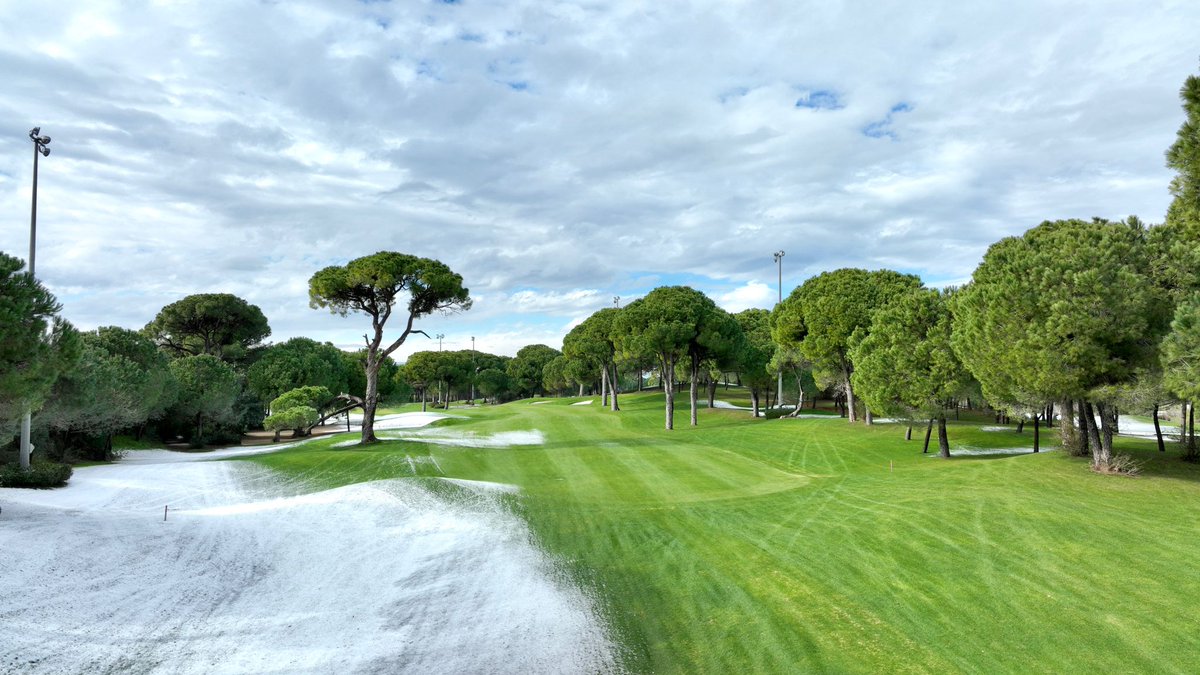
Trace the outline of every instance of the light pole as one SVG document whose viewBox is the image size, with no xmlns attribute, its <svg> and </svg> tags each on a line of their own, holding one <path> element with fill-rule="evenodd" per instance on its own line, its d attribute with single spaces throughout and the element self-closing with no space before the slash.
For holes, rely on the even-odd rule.
<svg viewBox="0 0 1200 675">
<path fill-rule="evenodd" d="M 34 145 L 34 156 L 31 209 L 30 250 L 28 264 L 28 272 L 31 278 L 35 278 L 36 230 L 37 194 L 39 156 L 47 156 L 51 153 L 48 145 L 51 140 L 50 136 L 40 136 L 41 128 L 36 126 L 28 134 Z M 31 409 L 27 404 L 22 420 L 19 458 L 19 462 L 22 469 L 29 469 L 32 450 L 31 436 Z"/>
<path fill-rule="evenodd" d="M 442 351 L 442 341 L 445 336 L 441 333 L 439 333 L 435 335 L 435 336 L 439 343 L 439 352 Z"/>
<path fill-rule="evenodd" d="M 778 264 L 778 300 L 777 307 L 782 301 L 782 260 L 785 254 L 784 250 L 779 250 L 773 254 L 774 261 Z M 782 369 L 778 371 L 777 390 L 777 407 L 782 405 L 783 382 L 782 373 Z"/>
<path fill-rule="evenodd" d="M 613 300 L 614 308 L 620 309 L 620 296 L 613 296 Z"/>
<path fill-rule="evenodd" d="M 472 347 L 471 348 L 472 367 L 471 390 L 471 405 L 474 406 L 475 390 L 475 375 L 478 371 L 475 367 L 475 337 L 472 335 L 471 340 Z"/>
</svg>

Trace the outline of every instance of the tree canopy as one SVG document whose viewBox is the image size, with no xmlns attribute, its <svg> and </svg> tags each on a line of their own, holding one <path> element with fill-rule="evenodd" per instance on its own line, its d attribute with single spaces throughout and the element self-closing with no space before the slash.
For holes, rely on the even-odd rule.
<svg viewBox="0 0 1200 675">
<path fill-rule="evenodd" d="M 775 347 L 770 330 L 770 312 L 763 309 L 748 309 L 734 315 L 740 326 L 745 339 L 741 344 L 737 356 L 737 368 L 742 382 L 750 391 L 754 417 L 759 415 L 760 397 L 776 385 L 776 378 L 768 369 Z"/>
<path fill-rule="evenodd" d="M 53 396 L 39 416 L 39 422 L 63 434 L 70 433 L 99 436 L 103 440 L 98 455 L 88 455 L 92 459 L 111 459 L 111 436 L 115 433 L 160 417 L 175 400 L 177 393 L 175 380 L 171 373 L 168 360 L 153 342 L 140 333 L 119 327 L 102 327 L 81 335 L 82 353 L 78 364 L 63 373 L 54 386 Z"/>
<path fill-rule="evenodd" d="M 990 247 L 968 285 L 955 295 L 953 348 L 980 384 L 989 400 L 1011 401 L 1015 400 L 1058 401 L 1088 398 L 1094 388 L 1124 383 L 1154 357 L 1154 348 L 1164 327 L 1158 325 L 1156 306 L 1162 301 L 1146 272 L 1141 231 L 1119 222 L 1068 220 L 1043 223 L 1020 237 L 1005 238 Z M 1095 455 L 1098 466 L 1109 461 L 1100 451 Z"/>
<path fill-rule="evenodd" d="M 379 372 L 384 359 L 397 349 L 413 332 L 416 319 L 436 311 L 446 312 L 470 309 L 471 299 L 461 277 L 440 261 L 387 251 L 355 259 L 343 266 L 329 266 L 315 273 L 309 280 L 310 305 L 344 316 L 352 311 L 370 316 L 372 332 L 364 336 L 367 357 L 364 367 L 366 382 L 361 440 L 363 444 L 376 442 L 374 420 L 379 398 Z M 389 343 L 384 343 L 384 330 L 398 303 L 402 303 L 408 312 L 400 335 Z"/>
<path fill-rule="evenodd" d="M 972 379 L 951 349 L 952 319 L 946 297 L 938 290 L 918 289 L 905 294 L 875 313 L 869 334 L 855 345 L 850 355 L 855 365 L 853 377 L 855 386 L 867 405 L 879 411 L 911 418 L 918 416 L 938 419 L 939 445 L 942 457 L 949 457 L 949 446 L 946 432 L 945 411 Z"/>
<path fill-rule="evenodd" d="M 736 322 L 701 292 L 686 286 L 657 287 L 644 297 L 636 300 L 620 311 L 614 323 L 613 332 L 618 350 L 625 356 L 633 358 L 653 356 L 657 362 L 666 396 L 665 409 L 665 429 L 673 429 L 675 367 L 686 362 L 695 376 L 700 362 L 712 352 L 732 350 L 734 329 L 740 332 Z M 693 377 L 692 401 L 695 410 L 695 386 Z"/>
<path fill-rule="evenodd" d="M 191 422 L 192 430 L 191 442 L 195 445 L 202 445 L 205 441 L 205 423 L 233 423 L 237 415 L 233 407 L 241 392 L 241 386 L 237 374 L 231 367 L 212 355 L 202 354 L 173 360 L 170 364 L 170 369 L 178 384 L 178 397 L 172 409 L 175 415 Z"/>
<path fill-rule="evenodd" d="M 516 355 L 507 365 L 507 373 L 520 396 L 530 396 L 545 393 L 544 376 L 545 366 L 556 358 L 562 355 L 558 350 L 543 344 L 533 344 L 521 348 Z"/>
<path fill-rule="evenodd" d="M 20 421 L 26 410 L 36 411 L 41 408 L 59 375 L 74 366 L 80 355 L 80 340 L 77 332 L 70 323 L 58 316 L 61 306 L 44 286 L 22 270 L 25 264 L 19 259 L 0 252 L 0 437 L 6 440 L 18 432 Z M 28 457 L 22 457 L 22 466 L 28 466 Z"/>
<path fill-rule="evenodd" d="M 846 391 L 851 421 L 856 420 L 852 374 L 855 367 L 849 353 L 854 341 L 864 338 L 869 331 L 873 313 L 904 293 L 920 287 L 919 277 L 888 270 L 868 271 L 860 269 L 844 268 L 813 276 L 794 290 L 776 309 L 772 316 L 772 335 L 781 346 L 795 346 L 820 371 L 837 377 Z"/>
<path fill-rule="evenodd" d="M 223 358 L 229 361 L 239 361 L 245 357 L 248 351 L 270 335 L 270 329 L 266 318 L 259 308 L 234 295 L 225 293 L 193 294 L 162 308 L 156 316 L 144 329 L 145 334 L 174 356 L 206 354 Z"/>
<path fill-rule="evenodd" d="M 351 391 L 350 382 L 353 371 L 361 370 L 361 365 L 346 359 L 346 353 L 329 343 L 319 343 L 306 337 L 296 337 L 264 349 L 259 357 L 246 371 L 248 387 L 265 402 L 271 401 L 285 392 L 303 386 L 321 386 L 337 393 L 351 393 L 361 396 L 366 384 L 358 391 Z"/>
</svg>

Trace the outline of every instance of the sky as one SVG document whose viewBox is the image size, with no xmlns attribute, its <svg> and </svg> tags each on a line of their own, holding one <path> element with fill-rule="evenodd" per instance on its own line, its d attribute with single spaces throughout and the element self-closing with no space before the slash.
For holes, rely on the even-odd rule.
<svg viewBox="0 0 1200 675">
<path fill-rule="evenodd" d="M 51 4 L 0 0 L 0 252 L 28 257 L 33 126 L 51 137 L 51 156 L 40 159 L 36 274 L 63 303 L 63 315 L 83 330 L 110 324 L 140 329 L 165 305 L 193 293 L 234 293 L 264 310 L 275 342 L 302 335 L 348 348 L 360 347 L 370 320 L 309 308 L 306 283 L 317 270 L 386 249 L 439 259 L 463 276 L 475 304 L 468 312 L 426 317 L 417 327 L 444 336 L 443 347 L 511 354 L 527 343 L 561 345 L 562 335 L 597 309 L 627 303 L 659 285 L 687 284 L 731 310 L 773 306 L 779 291 L 773 252 L 781 250 L 784 295 L 811 275 L 843 266 L 912 272 L 932 286 L 964 283 L 990 244 L 1052 219 L 1138 216 L 1161 223 L 1170 199 L 1164 155 L 1183 119 L 1177 92 L 1187 76 L 1200 71 L 1200 2 L 848 2 L 502 1 L 57 1 Z M 438 346 L 416 334 L 395 356 Z"/>
</svg>

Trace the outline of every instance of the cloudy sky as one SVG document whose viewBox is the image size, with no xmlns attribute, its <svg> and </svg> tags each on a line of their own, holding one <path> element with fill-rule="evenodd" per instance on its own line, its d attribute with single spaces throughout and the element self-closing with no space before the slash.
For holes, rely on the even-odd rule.
<svg viewBox="0 0 1200 675">
<path fill-rule="evenodd" d="M 40 162 L 37 270 L 77 326 L 143 326 L 162 306 L 194 292 L 234 292 L 264 309 L 277 342 L 298 334 L 355 347 L 367 323 L 308 308 L 307 280 L 315 270 L 384 249 L 438 258 L 463 275 L 476 304 L 468 313 L 424 320 L 423 329 L 446 334 L 446 346 L 511 354 L 528 342 L 558 345 L 569 326 L 620 296 L 622 304 L 658 285 L 684 283 L 703 290 L 730 310 L 773 305 L 777 284 L 772 252 L 783 249 L 784 293 L 814 273 L 843 266 L 900 268 L 937 285 L 967 279 L 989 244 L 1051 218 L 1134 215 L 1161 222 L 1169 200 L 1163 155 L 1183 118 L 1176 93 L 1186 76 L 1200 71 L 1200 2 L 967 2 L 913 3 L 612 1 L 156 1 L 0 2 L 0 251 L 27 257 L 33 125 L 52 137 L 52 155 Z M 418 335 L 398 356 L 432 344 Z"/>
</svg>

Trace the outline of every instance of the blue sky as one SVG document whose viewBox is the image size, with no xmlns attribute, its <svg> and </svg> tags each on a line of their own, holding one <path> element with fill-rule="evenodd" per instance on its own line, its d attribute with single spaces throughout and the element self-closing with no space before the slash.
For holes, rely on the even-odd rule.
<svg viewBox="0 0 1200 675">
<path fill-rule="evenodd" d="M 358 344 L 365 324 L 308 308 L 306 279 L 319 268 L 385 249 L 438 258 L 462 274 L 477 301 L 467 314 L 427 319 L 424 330 L 445 333 L 448 348 L 470 346 L 509 355 L 528 342 L 558 345 L 566 329 L 620 295 L 624 304 L 657 285 L 687 282 L 731 309 L 772 305 L 777 292 L 772 251 L 784 249 L 784 293 L 810 275 L 843 266 L 901 269 L 938 285 L 964 282 L 990 243 L 1052 218 L 1135 215 L 1160 222 L 1169 201 L 1163 155 L 1182 120 L 1177 89 L 1200 65 L 1195 38 L 1200 6 L 1193 2 L 1091 2 L 929 3 L 886 6 L 830 2 L 326 2 L 303 0 L 285 3 L 65 0 L 49 11 L 36 3 L 3 3 L 0 14 L 0 251 L 26 256 L 31 155 L 27 131 L 37 125 L 54 138 L 40 177 L 38 272 L 79 327 L 145 325 L 160 307 L 193 292 L 232 292 L 262 307 L 278 341 L 301 334 L 349 347 Z M 405 352 L 430 346 L 418 338 Z"/>
</svg>

